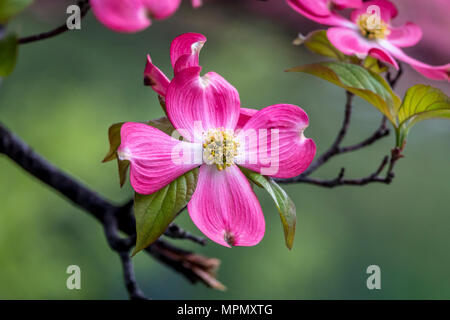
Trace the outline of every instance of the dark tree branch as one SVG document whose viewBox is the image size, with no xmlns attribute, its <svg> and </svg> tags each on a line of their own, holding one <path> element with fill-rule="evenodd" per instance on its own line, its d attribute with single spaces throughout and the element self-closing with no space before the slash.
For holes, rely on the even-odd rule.
<svg viewBox="0 0 450 320">
<path fill-rule="evenodd" d="M 319 186 L 328 188 L 332 188 L 337 186 L 348 185 L 358 186 L 365 185 L 372 182 L 384 182 L 385 179 L 378 176 L 385 167 L 387 165 L 389 157 L 386 156 L 381 163 L 381 164 L 375 172 L 366 177 L 357 179 L 344 179 L 345 168 L 341 168 L 339 175 L 335 178 L 330 180 L 324 180 L 306 177 L 301 179 L 302 180 L 297 182 L 307 183 Z"/>
<path fill-rule="evenodd" d="M 148 299 L 138 286 L 134 273 L 134 269 L 133 264 L 131 260 L 129 251 L 119 251 L 118 253 L 120 257 L 122 265 L 124 279 L 126 288 L 129 294 L 130 300 L 148 300 Z"/>
<path fill-rule="evenodd" d="M 389 70 L 386 75 L 386 79 L 392 88 L 394 88 L 399 80 L 403 73 L 403 66 L 401 62 L 398 62 L 399 69 L 398 70 L 394 78 Z"/>
<path fill-rule="evenodd" d="M 357 180 L 344 180 L 344 175 L 345 171 L 343 167 L 336 178 L 329 180 L 322 180 L 309 177 L 312 173 L 325 164 L 333 157 L 341 154 L 358 150 L 370 145 L 389 134 L 389 130 L 386 126 L 386 118 L 383 117 L 379 128 L 368 138 L 356 144 L 343 147 L 340 146 L 345 137 L 350 123 L 352 108 L 352 104 L 354 95 L 350 92 L 346 92 L 346 97 L 347 97 L 343 122 L 336 138 L 330 147 L 311 164 L 307 170 L 300 175 L 296 177 L 288 179 L 274 179 L 278 182 L 283 183 L 307 183 L 327 187 L 331 187 L 348 184 L 351 185 L 357 185 Z"/>
<path fill-rule="evenodd" d="M 124 275 L 126 286 L 131 298 L 144 298 L 135 281 L 132 265 L 128 257 L 130 248 L 135 244 L 135 234 L 136 230 L 134 217 L 132 213 L 132 202 L 121 206 L 114 205 L 81 183 L 54 166 L 34 151 L 24 142 L 8 130 L 0 122 L 0 153 L 4 154 L 29 173 L 59 193 L 97 219 L 103 226 L 108 243 L 113 250 L 119 253 L 124 269 Z M 169 267 L 179 272 L 193 283 L 200 281 L 213 288 L 224 289 L 223 285 L 215 279 L 215 273 L 220 263 L 217 259 L 204 257 L 175 247 L 159 238 L 155 243 L 146 248 L 146 252 Z M 180 229 L 175 227 L 179 234 L 184 234 L 180 238 L 194 238 L 188 235 Z M 120 238 L 119 230 L 130 236 L 130 238 Z"/>
<path fill-rule="evenodd" d="M 207 241 L 203 238 L 195 236 L 181 228 L 177 225 L 173 223 L 171 223 L 165 232 L 164 235 L 171 238 L 176 239 L 184 239 L 192 241 L 201 245 L 205 245 Z"/>
<path fill-rule="evenodd" d="M 129 294 L 130 299 L 135 300 L 146 300 L 148 299 L 141 290 L 138 285 L 134 273 L 134 268 L 130 256 L 130 249 L 134 246 L 136 239 L 135 235 L 128 238 L 124 238 L 120 237 L 116 217 L 114 216 L 114 212 L 107 212 L 105 215 L 104 231 L 109 245 L 113 250 L 117 252 L 120 258 L 122 265 L 124 279 L 126 288 Z"/>
<path fill-rule="evenodd" d="M 393 170 L 396 162 L 402 157 L 402 149 L 398 148 L 394 148 L 391 152 L 391 157 L 385 156 L 375 172 L 367 176 L 362 178 L 352 179 L 344 179 L 345 168 L 341 168 L 340 172 L 336 178 L 329 180 L 325 180 L 307 177 L 301 177 L 301 176 L 291 179 L 276 179 L 277 182 L 282 183 L 306 183 L 328 188 L 332 188 L 338 186 L 348 185 L 353 186 L 361 186 L 366 185 L 370 183 L 380 183 L 389 184 L 393 181 L 394 175 Z M 385 176 L 380 175 L 389 162 L 389 165 Z"/>
<path fill-rule="evenodd" d="M 65 32 L 69 30 L 66 23 L 64 23 L 64 24 L 58 27 L 47 32 L 42 33 L 25 37 L 17 39 L 19 44 L 23 44 L 30 43 L 46 39 L 54 37 Z M 88 0 L 80 0 L 77 4 L 80 8 L 81 19 L 82 18 L 86 15 L 90 8 L 90 5 Z"/>
<path fill-rule="evenodd" d="M 347 101 L 346 99 L 344 120 L 336 138 L 330 147 L 311 164 L 307 170 L 300 175 L 296 177 L 288 179 L 274 179 L 280 183 L 307 183 L 323 187 L 331 188 L 336 186 L 349 185 L 359 186 L 374 182 L 390 184 L 394 177 L 393 169 L 396 163 L 402 156 L 402 148 L 396 148 L 392 149 L 390 157 L 386 156 L 381 163 L 375 172 L 365 177 L 356 179 L 344 179 L 345 169 L 341 168 L 340 172 L 336 178 L 328 180 L 319 179 L 308 177 L 315 171 L 326 163 L 335 156 L 345 153 L 359 150 L 370 145 L 391 133 L 387 127 L 387 118 L 383 116 L 381 123 L 377 130 L 370 136 L 364 140 L 353 145 L 342 147 L 341 144 L 344 139 L 349 127 L 352 109 L 353 94 L 346 92 Z M 395 76 L 392 76 L 390 72 L 386 73 L 386 78 L 393 89 L 403 73 L 402 65 L 399 63 L 399 69 Z M 389 163 L 386 176 L 380 176 L 381 173 Z"/>
<path fill-rule="evenodd" d="M 158 241 L 151 245 L 146 250 L 162 261 L 176 270 L 183 273 L 186 277 L 194 283 L 200 279 L 206 286 L 219 290 L 225 290 L 225 286 L 216 279 L 216 273 L 220 265 L 220 260 L 213 258 L 207 258 L 173 246 L 172 244 L 162 241 Z M 191 271 L 189 272 L 185 272 L 179 268 L 184 268 Z"/>
</svg>

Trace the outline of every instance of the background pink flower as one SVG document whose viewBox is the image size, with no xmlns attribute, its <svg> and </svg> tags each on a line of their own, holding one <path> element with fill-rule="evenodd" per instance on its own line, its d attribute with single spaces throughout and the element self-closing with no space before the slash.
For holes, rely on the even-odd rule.
<svg viewBox="0 0 450 320">
<path fill-rule="evenodd" d="M 159 20 L 165 19 L 171 16 L 178 8 L 180 6 L 181 0 L 90 0 L 93 12 L 99 21 L 112 30 L 120 32 L 136 32 L 144 29 L 151 25 L 152 19 Z M 201 6 L 202 0 L 192 0 L 192 5 L 195 7 Z"/>
<path fill-rule="evenodd" d="M 363 2 L 360 0 L 287 0 L 287 3 L 295 10 L 299 12 L 306 17 L 317 22 L 324 24 L 334 24 L 345 23 L 345 19 L 337 14 L 335 13 L 335 9 L 358 8 L 362 6 Z"/>
<path fill-rule="evenodd" d="M 397 64 L 394 57 L 409 64 L 419 72 L 430 79 L 439 80 L 449 80 L 450 68 L 450 64 L 439 66 L 431 66 L 406 55 L 401 48 L 412 46 L 418 43 L 422 37 L 422 32 L 419 26 L 411 22 L 407 22 L 402 26 L 394 28 L 391 24 L 391 20 L 397 16 L 398 12 L 396 7 L 390 1 L 384 0 L 378 0 L 366 2 L 359 8 L 352 11 L 350 20 L 346 20 L 341 16 L 334 12 L 325 16 L 315 15 L 306 11 L 303 2 L 309 3 L 309 1 L 301 0 L 288 0 L 288 2 L 294 10 L 319 23 L 334 26 L 327 31 L 327 35 L 331 43 L 337 48 L 344 53 L 350 55 L 364 56 L 371 55 L 398 68 Z M 369 25 L 371 16 L 368 12 L 368 8 L 374 5 L 380 7 L 381 21 L 373 28 Z"/>
</svg>

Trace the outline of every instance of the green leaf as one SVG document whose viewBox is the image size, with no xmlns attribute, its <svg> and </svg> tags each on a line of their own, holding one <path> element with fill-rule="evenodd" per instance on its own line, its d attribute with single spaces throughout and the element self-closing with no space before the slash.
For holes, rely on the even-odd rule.
<svg viewBox="0 0 450 320">
<path fill-rule="evenodd" d="M 159 238 L 165 231 L 169 225 L 180 211 L 186 206 L 195 191 L 198 175 L 198 169 L 194 169 L 181 176 L 165 187 L 150 195 L 135 194 L 134 207 L 134 212 L 136 220 L 136 225 L 137 235 L 136 246 L 133 251 L 132 256 L 138 252 L 147 247 Z"/>
<path fill-rule="evenodd" d="M 32 0 L 0 0 L 0 24 L 6 24 L 10 18 L 14 16 L 19 13 L 27 7 L 34 1 Z"/>
<path fill-rule="evenodd" d="M 286 246 L 290 249 L 292 249 L 295 234 L 296 224 L 296 208 L 293 202 L 282 188 L 275 182 L 271 179 L 263 176 L 257 173 L 241 167 L 242 172 L 253 182 L 260 187 L 264 188 L 270 195 L 274 201 L 279 213 L 283 227 L 284 231 L 285 239 Z"/>
<path fill-rule="evenodd" d="M 333 46 L 329 40 L 328 41 L 326 30 L 317 30 L 309 33 L 303 40 L 303 44 L 311 51 L 318 54 L 336 59 L 341 61 L 345 61 L 349 59 L 349 56 L 346 55 Z"/>
<path fill-rule="evenodd" d="M 117 150 L 120 145 L 121 141 L 120 132 L 122 126 L 124 122 L 114 124 L 109 128 L 108 132 L 108 136 L 110 144 L 110 148 L 108 152 L 102 162 L 107 162 L 112 160 L 117 159 L 120 184 L 121 188 L 125 183 L 128 169 L 130 163 L 126 160 L 122 160 L 118 159 L 117 154 Z M 148 121 L 147 124 L 152 126 L 170 135 L 175 131 L 175 129 L 168 119 L 165 117 L 157 119 Z"/>
<path fill-rule="evenodd" d="M 397 146 L 399 147 L 403 145 L 410 128 L 417 122 L 433 118 L 450 119 L 450 98 L 440 90 L 430 86 L 419 84 L 408 89 L 401 105 L 398 110 L 398 117 L 399 127 L 397 131 Z"/>
<path fill-rule="evenodd" d="M 448 96 L 438 89 L 430 86 L 419 84 L 408 89 L 405 95 L 403 102 L 398 111 L 398 118 L 400 126 L 405 124 L 410 127 L 416 122 L 432 118 L 450 118 L 450 100 Z"/>
<path fill-rule="evenodd" d="M 5 77 L 11 74 L 15 66 L 17 58 L 18 50 L 17 36 L 10 34 L 0 40 L 0 76 Z M 1 13 L 1 7 L 0 10 Z"/>
<path fill-rule="evenodd" d="M 379 75 L 360 66 L 354 64 L 343 62 L 323 62 L 313 64 L 300 66 L 287 70 L 289 72 L 304 72 L 319 77 L 345 89 L 350 92 L 364 99 L 376 107 L 380 111 L 396 126 L 396 111 L 401 102 L 400 98 L 394 93 L 387 82 Z"/>
</svg>

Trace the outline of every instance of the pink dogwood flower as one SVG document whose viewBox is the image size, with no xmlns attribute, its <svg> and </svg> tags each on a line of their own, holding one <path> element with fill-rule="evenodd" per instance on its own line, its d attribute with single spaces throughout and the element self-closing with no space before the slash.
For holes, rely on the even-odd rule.
<svg viewBox="0 0 450 320">
<path fill-rule="evenodd" d="M 307 168 L 313 159 L 316 149 L 314 141 L 305 137 L 303 133 L 309 122 L 307 114 L 298 106 L 286 104 L 273 105 L 246 115 L 246 119 L 242 119 L 239 95 L 236 89 L 216 72 L 209 72 L 201 77 L 198 62 L 199 41 L 204 44 L 205 38 L 197 34 L 185 34 L 175 39 L 171 47 L 171 59 L 176 74 L 170 82 L 155 66 L 145 68 L 155 81 L 154 90 L 165 96 L 166 112 L 170 121 L 183 137 L 183 141 L 170 136 L 157 129 L 142 123 L 125 123 L 121 129 L 121 144 L 118 149 L 119 159 L 130 160 L 130 182 L 136 192 L 142 194 L 154 193 L 188 171 L 200 167 L 196 189 L 188 205 L 188 211 L 193 222 L 210 239 L 224 246 L 252 246 L 259 243 L 265 233 L 265 221 L 261 207 L 249 182 L 240 167 L 263 173 L 272 177 L 287 178 L 297 176 Z M 255 134 L 253 143 L 248 143 L 249 132 Z M 240 122 L 241 130 L 236 130 Z"/>
<path fill-rule="evenodd" d="M 150 26 L 153 19 L 160 20 L 170 17 L 178 8 L 180 6 L 181 0 L 89 0 L 94 14 L 100 22 L 112 30 L 120 32 L 135 32 L 140 31 Z M 194 7 L 198 7 L 202 4 L 202 0 L 192 0 L 192 4 Z"/>
<path fill-rule="evenodd" d="M 308 8 L 313 5 L 310 0 L 287 0 L 289 5 L 295 10 L 306 17 L 321 24 L 333 26 L 327 30 L 327 37 L 334 46 L 345 54 L 363 57 L 370 55 L 393 66 L 398 70 L 398 64 L 394 58 L 406 62 L 417 71 L 426 77 L 436 80 L 444 80 L 449 81 L 450 69 L 450 64 L 439 66 L 432 66 L 417 60 L 407 55 L 401 48 L 413 46 L 419 42 L 422 37 L 421 28 L 412 22 L 408 22 L 401 27 L 392 27 L 391 20 L 397 16 L 398 12 L 394 4 L 387 0 L 377 0 L 365 2 L 352 11 L 350 20 L 343 17 L 331 9 L 327 11 L 322 9 L 314 11 Z M 374 19 L 372 6 L 378 6 L 380 15 L 379 20 Z M 317 8 L 322 8 L 325 1 L 315 1 Z"/>
</svg>

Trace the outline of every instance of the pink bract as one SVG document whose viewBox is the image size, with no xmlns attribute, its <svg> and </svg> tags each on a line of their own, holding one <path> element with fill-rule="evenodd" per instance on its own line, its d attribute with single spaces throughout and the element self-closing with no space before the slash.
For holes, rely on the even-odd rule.
<svg viewBox="0 0 450 320">
<path fill-rule="evenodd" d="M 100 22 L 112 30 L 120 32 L 136 32 L 144 29 L 151 25 L 153 19 L 158 20 L 165 19 L 173 15 L 180 5 L 181 0 L 89 0 L 94 14 Z M 192 0 L 192 6 L 198 7 L 202 4 L 202 0 Z"/>
<path fill-rule="evenodd" d="M 332 26 L 327 32 L 328 39 L 334 46 L 345 54 L 363 57 L 370 55 L 390 64 L 398 69 L 398 65 L 394 58 L 410 64 L 414 69 L 423 75 L 431 79 L 449 81 L 450 69 L 450 63 L 442 66 L 432 66 L 410 57 L 401 50 L 402 47 L 406 47 L 413 46 L 419 42 L 422 37 L 422 33 L 421 28 L 412 22 L 408 22 L 402 26 L 398 27 L 393 27 L 390 21 L 397 16 L 398 12 L 394 4 L 387 0 L 377 0 L 365 2 L 352 11 L 350 21 L 340 15 L 331 7 L 327 5 L 328 11 L 325 10 L 323 2 L 330 3 L 329 1 L 291 0 L 287 0 L 290 6 L 295 10 L 306 17 L 321 24 Z M 372 37 L 363 34 L 361 22 L 365 15 L 373 13 L 368 11 L 370 6 L 378 6 L 380 10 L 381 22 L 380 33 Z M 315 3 L 315 10 L 312 9 L 313 3 Z"/>
<path fill-rule="evenodd" d="M 252 246 L 258 244 L 263 237 L 265 230 L 265 222 L 261 207 L 245 175 L 241 172 L 240 167 L 244 167 L 271 177 L 289 178 L 301 174 L 313 160 L 316 148 L 313 140 L 304 137 L 303 133 L 309 123 L 308 115 L 298 106 L 285 104 L 269 106 L 261 110 L 241 109 L 239 95 L 236 89 L 217 73 L 211 72 L 201 76 L 198 64 L 198 51 L 197 43 L 207 41 L 201 34 L 187 34 L 177 37 L 171 47 L 172 66 L 180 65 L 178 71 L 169 83 L 166 77 L 148 59 L 145 74 L 147 79 L 151 79 L 152 88 L 165 97 L 167 115 L 172 124 L 184 138 L 183 142 L 173 138 L 160 131 L 145 124 L 133 123 L 125 123 L 121 130 L 121 144 L 118 149 L 119 157 L 130 161 L 130 182 L 135 191 L 142 194 L 150 194 L 160 189 L 181 175 L 199 166 L 199 175 L 196 189 L 188 205 L 188 211 L 193 222 L 210 239 L 224 246 Z M 233 153 L 230 161 L 227 157 L 224 164 L 204 156 L 211 146 L 217 151 L 225 151 L 222 146 L 231 146 Z M 246 144 L 247 132 L 254 132 L 257 144 Z M 266 163 L 267 155 L 277 155 L 271 163 Z M 255 156 L 256 162 L 247 161 Z M 264 132 L 268 132 L 268 135 L 264 141 Z M 183 161 L 179 161 L 180 154 Z"/>
<path fill-rule="evenodd" d="M 199 67 L 199 55 L 203 46 L 207 40 L 204 35 L 197 33 L 184 33 L 173 40 L 170 47 L 170 56 L 175 75 L 188 67 Z M 144 72 L 144 82 L 148 85 L 150 85 L 155 92 L 162 97 L 165 98 L 167 89 L 170 82 L 165 74 L 153 64 L 150 55 L 148 55 L 146 65 Z M 241 128 L 249 118 L 249 115 L 254 114 L 257 110 L 253 109 L 241 108 L 237 128 Z"/>
</svg>

